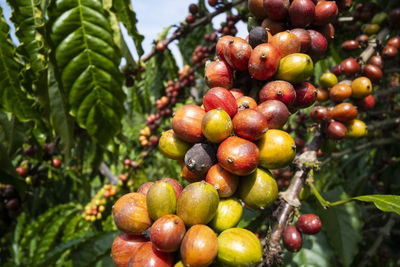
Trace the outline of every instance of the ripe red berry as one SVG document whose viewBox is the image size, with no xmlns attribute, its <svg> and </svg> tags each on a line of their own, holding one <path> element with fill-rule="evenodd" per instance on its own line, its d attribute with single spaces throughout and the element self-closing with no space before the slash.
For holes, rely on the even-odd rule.
<svg viewBox="0 0 400 267">
<path fill-rule="evenodd" d="M 27 175 L 28 173 L 28 169 L 24 167 L 17 167 L 16 170 L 20 176 L 24 176 L 23 177 Z"/>
<path fill-rule="evenodd" d="M 302 247 L 302 238 L 301 233 L 297 230 L 295 226 L 291 225 L 288 225 L 285 229 L 284 233 L 283 234 L 283 242 L 285 246 L 288 250 L 292 252 L 296 252 L 300 250 Z"/>
<path fill-rule="evenodd" d="M 322 223 L 320 219 L 317 215 L 313 214 L 305 214 L 301 215 L 297 222 L 296 226 L 299 231 L 305 234 L 312 235 L 317 233 L 320 231 L 322 227 Z"/>
<path fill-rule="evenodd" d="M 156 50 L 158 51 L 162 51 L 165 50 L 166 46 L 164 42 L 162 41 L 158 41 L 160 42 L 157 42 L 156 46 Z"/>
<path fill-rule="evenodd" d="M 58 158 L 54 158 L 53 157 L 52 162 L 53 167 L 58 168 L 61 166 L 61 160 Z"/>
</svg>

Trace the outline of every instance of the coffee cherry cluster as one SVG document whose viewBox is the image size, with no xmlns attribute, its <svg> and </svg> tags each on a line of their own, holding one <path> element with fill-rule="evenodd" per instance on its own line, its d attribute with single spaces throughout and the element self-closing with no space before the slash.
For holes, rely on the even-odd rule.
<svg viewBox="0 0 400 267">
<path fill-rule="evenodd" d="M 102 219 L 102 215 L 105 211 L 108 203 L 112 203 L 110 202 L 113 201 L 113 197 L 117 194 L 118 190 L 119 189 L 115 186 L 108 184 L 106 184 L 100 189 L 92 199 L 85 207 L 84 209 L 84 213 L 82 213 L 82 216 L 86 221 L 91 222 L 95 222 L 96 220 L 100 220 Z"/>
<path fill-rule="evenodd" d="M 283 235 L 282 239 L 285 246 L 288 251 L 294 252 L 298 252 L 302 247 L 302 234 L 311 235 L 317 234 L 322 229 L 322 223 L 320 219 L 317 215 L 313 214 L 302 214 L 297 221 L 296 226 L 290 225 L 286 226 Z"/>
<path fill-rule="evenodd" d="M 140 134 L 140 141 L 142 146 L 152 146 L 158 142 L 158 137 L 155 136 L 150 138 L 150 140 L 147 138 L 150 136 L 151 132 L 158 128 L 160 124 L 163 117 L 171 115 L 172 109 L 175 105 L 178 99 L 179 93 L 186 87 L 195 85 L 195 77 L 194 75 L 195 69 L 185 65 L 183 69 L 178 71 L 179 77 L 177 81 L 168 80 L 167 86 L 165 90 L 167 96 L 162 96 L 160 99 L 156 100 L 157 112 L 156 114 L 150 114 L 146 119 L 146 127 L 150 130 L 149 134 L 145 127 Z"/>
<path fill-rule="evenodd" d="M 147 125 L 146 127 L 140 130 L 139 133 L 140 134 L 139 139 L 141 146 L 145 147 L 146 146 L 152 146 L 158 143 L 158 139 L 160 139 L 156 136 L 151 136 L 151 131 L 149 127 Z M 163 99 L 163 98 L 164 97 L 160 98 Z M 158 108 L 158 105 L 157 106 Z"/>
<path fill-rule="evenodd" d="M 342 12 L 346 10 L 351 6 L 351 2 L 346 4 L 333 1 L 295 0 L 290 2 L 283 0 L 248 0 L 248 6 L 250 11 L 257 20 L 260 21 L 263 28 L 267 29 L 270 36 L 274 36 L 276 40 L 280 42 L 286 42 L 294 47 L 296 42 L 290 41 L 294 38 L 281 34 L 276 38 L 275 35 L 291 28 L 290 32 L 298 38 L 301 46 L 299 51 L 309 54 L 315 60 L 321 58 L 326 52 L 328 45 L 328 40 L 334 39 L 335 29 L 333 25 L 335 21 L 339 10 L 338 4 Z"/>
<path fill-rule="evenodd" d="M 238 15 L 227 15 L 226 20 L 225 22 L 221 23 L 221 26 L 218 30 L 217 28 L 217 32 L 221 34 L 222 36 L 229 35 L 235 36 L 236 35 L 238 31 L 235 25 L 240 19 L 240 16 Z"/>
<path fill-rule="evenodd" d="M 193 53 L 192 58 L 192 63 L 195 67 L 196 68 L 200 68 L 204 66 L 206 62 L 211 58 L 209 57 L 215 53 L 215 49 L 216 43 L 218 38 L 216 33 L 211 33 L 213 34 L 205 34 L 204 39 L 208 42 L 209 42 L 213 43 L 209 46 L 204 46 L 200 45 L 196 47 Z"/>
</svg>

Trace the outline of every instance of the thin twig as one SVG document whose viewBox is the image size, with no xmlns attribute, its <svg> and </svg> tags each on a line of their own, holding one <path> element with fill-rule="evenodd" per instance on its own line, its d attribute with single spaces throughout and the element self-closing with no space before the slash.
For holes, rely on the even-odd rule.
<svg viewBox="0 0 400 267">
<path fill-rule="evenodd" d="M 376 97 L 384 96 L 389 94 L 394 93 L 400 92 L 400 86 L 395 86 L 397 87 L 393 87 L 388 89 L 379 90 L 373 93 L 373 96 Z"/>
<path fill-rule="evenodd" d="M 385 139 L 377 139 L 370 142 L 344 150 L 340 152 L 335 152 L 331 154 L 328 158 L 323 161 L 321 165 L 327 164 L 329 162 L 335 159 L 343 157 L 345 155 L 352 153 L 369 148 L 379 146 L 395 143 L 399 143 L 399 140 L 395 138 L 389 138 Z"/>
<path fill-rule="evenodd" d="M 100 173 L 105 176 L 105 177 L 109 179 L 110 183 L 113 185 L 117 185 L 118 181 L 118 178 L 112 174 L 112 173 L 108 167 L 104 162 L 101 162 L 99 168 Z"/>
<path fill-rule="evenodd" d="M 367 127 L 368 131 L 372 131 L 376 129 L 381 128 L 384 126 L 395 124 L 399 124 L 400 122 L 400 117 L 394 117 L 396 118 L 392 118 L 385 120 L 373 123 L 374 124 L 369 124 Z"/>
</svg>

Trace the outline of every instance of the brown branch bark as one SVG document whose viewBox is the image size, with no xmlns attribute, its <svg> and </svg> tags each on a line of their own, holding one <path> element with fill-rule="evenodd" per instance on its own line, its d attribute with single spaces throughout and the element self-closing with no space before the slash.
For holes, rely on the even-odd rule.
<svg viewBox="0 0 400 267">
<path fill-rule="evenodd" d="M 280 239 L 286 225 L 286 224 L 295 208 L 300 207 L 300 202 L 298 196 L 304 184 L 304 182 L 310 171 L 317 162 L 317 151 L 321 144 L 321 138 L 322 140 L 321 132 L 318 130 L 308 147 L 307 151 L 301 154 L 295 158 L 294 163 L 296 167 L 296 171 L 287 190 L 279 194 L 280 202 L 278 208 L 279 212 L 276 217 L 276 220 L 272 228 L 271 236 L 264 247 L 263 251 L 264 259 L 258 266 L 270 266 L 275 262 L 281 264 L 283 261 L 281 256 L 282 252 L 282 249 L 280 245 Z"/>
<path fill-rule="evenodd" d="M 101 162 L 101 163 L 98 169 L 99 169 L 100 173 L 103 175 L 109 180 L 112 185 L 117 185 L 118 181 L 118 178 L 114 175 L 112 173 L 108 167 L 104 162 Z"/>
<path fill-rule="evenodd" d="M 230 9 L 235 6 L 244 2 L 246 1 L 244 0 L 236 0 L 229 3 L 228 3 L 223 6 L 222 6 L 215 11 L 211 13 L 207 13 L 205 16 L 198 19 L 194 22 L 189 24 L 182 24 L 172 35 L 172 36 L 164 40 L 163 41 L 166 46 L 173 41 L 185 35 L 195 28 L 202 25 L 209 23 L 214 17 Z M 144 62 L 148 61 L 149 59 L 157 53 L 157 51 L 154 47 L 151 52 L 144 56 L 141 60 Z"/>
<path fill-rule="evenodd" d="M 368 47 L 362 52 L 359 58 L 361 58 L 363 62 L 368 62 L 369 59 L 373 56 L 376 51 L 377 43 L 379 42 L 383 42 L 389 34 L 390 32 L 388 28 L 386 27 L 385 26 L 376 36 L 376 41 L 378 42 L 369 43 Z"/>
</svg>

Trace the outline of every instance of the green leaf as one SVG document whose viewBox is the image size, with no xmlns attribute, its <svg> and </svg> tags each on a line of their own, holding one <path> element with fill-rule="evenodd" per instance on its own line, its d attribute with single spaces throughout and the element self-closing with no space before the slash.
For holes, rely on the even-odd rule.
<svg viewBox="0 0 400 267">
<path fill-rule="evenodd" d="M 90 239 L 76 247 L 73 251 L 71 251 L 70 257 L 74 263 L 73 266 L 80 266 L 84 267 L 88 266 L 94 266 L 95 263 L 106 255 L 110 255 L 111 246 L 113 241 L 117 234 L 117 231 L 109 231 L 107 232 L 103 232 L 91 239 Z"/>
<path fill-rule="evenodd" d="M 20 42 L 20 49 L 24 57 L 24 60 L 27 62 L 26 67 L 30 68 L 35 72 L 35 76 L 47 68 L 47 52 L 42 33 L 44 30 L 45 20 L 40 8 L 41 0 L 7 0 L 9 4 L 13 9 L 11 20 L 18 26 L 15 33 Z"/>
<path fill-rule="evenodd" d="M 308 267 L 316 267 L 325 266 L 323 267 L 337 266 L 336 264 L 334 255 L 328 243 L 325 233 L 322 232 L 315 235 L 303 235 L 303 244 L 302 248 L 299 252 L 295 253 L 285 251 L 284 258 L 285 266 Z"/>
<path fill-rule="evenodd" d="M 48 91 L 50 107 L 50 113 L 51 123 L 57 135 L 60 136 L 62 142 L 65 150 L 68 154 L 69 150 L 72 146 L 73 142 L 73 125 L 71 116 L 68 114 L 68 110 L 67 106 L 65 102 L 65 98 L 63 93 L 59 87 L 55 79 L 53 67 L 49 67 L 49 82 Z"/>
<path fill-rule="evenodd" d="M 357 205 L 353 202 L 348 204 L 334 207 L 331 207 L 326 210 L 319 206 L 319 210 L 318 214 L 321 218 L 323 225 L 323 230 L 326 232 L 329 242 L 334 249 L 335 253 L 338 257 L 338 260 L 345 266 L 350 266 L 358 251 L 358 244 L 361 239 L 361 231 L 362 223 L 360 217 L 360 212 Z M 341 187 L 334 188 L 335 189 L 322 194 L 324 198 L 332 202 L 337 200 L 348 199 L 347 195 Z"/>
<path fill-rule="evenodd" d="M 20 121 L 26 121 L 32 119 L 36 116 L 36 112 L 32 109 L 33 101 L 27 98 L 25 93 L 21 89 L 19 74 L 21 70 L 21 64 L 15 59 L 15 48 L 11 41 L 9 34 L 10 29 L 3 16 L 3 11 L 0 7 L 0 104 L 6 111 L 14 113 Z"/>
<path fill-rule="evenodd" d="M 164 84 L 169 80 L 173 80 L 177 78 L 178 74 L 178 68 L 174 57 L 169 49 L 165 49 L 162 53 L 156 53 L 150 60 L 146 62 L 145 82 L 146 86 L 151 92 L 155 99 L 159 99 L 163 95 L 165 94 L 165 88 Z"/>
<path fill-rule="evenodd" d="M 40 215 L 37 219 L 25 228 L 25 232 L 22 240 L 21 241 L 21 245 L 22 249 L 26 249 L 35 250 L 30 245 L 36 242 L 42 238 L 41 234 L 47 231 L 45 225 L 55 216 L 64 212 L 72 209 L 76 209 L 77 204 L 73 203 L 68 203 L 66 204 L 58 205 L 53 208 L 49 209 L 44 213 Z"/>
<path fill-rule="evenodd" d="M 50 263 L 54 262 L 56 260 L 64 253 L 69 249 L 85 242 L 93 238 L 96 235 L 92 232 L 88 232 L 87 234 L 62 243 L 51 250 L 47 255 L 39 264 L 39 266 L 50 266 Z"/>
<path fill-rule="evenodd" d="M 132 37 L 136 47 L 136 50 L 140 58 L 144 53 L 142 46 L 142 41 L 144 40 L 144 36 L 140 34 L 136 26 L 137 22 L 138 22 L 130 0 L 113 0 L 113 5 L 111 11 L 115 12 L 118 18 L 123 24 L 127 29 L 128 34 Z"/>
<path fill-rule="evenodd" d="M 122 90 L 122 77 L 118 68 L 120 61 L 120 55 L 115 46 L 111 28 L 100 0 L 60 0 L 51 2 L 49 8 L 50 26 L 51 32 L 50 36 L 55 48 L 52 55 L 55 61 L 57 77 L 68 100 L 72 113 L 77 119 L 78 124 L 82 127 L 87 129 L 88 133 L 96 140 L 105 145 L 120 131 L 123 112 L 123 104 L 125 96 Z"/>
<path fill-rule="evenodd" d="M 45 258 L 45 256 L 51 248 L 51 246 L 56 240 L 57 236 L 60 231 L 62 226 L 68 222 L 71 218 L 71 215 L 73 215 L 79 210 L 75 209 L 66 210 L 66 211 L 58 214 L 53 217 L 52 220 L 47 223 L 47 227 L 45 227 L 46 230 L 41 237 L 38 244 L 37 249 L 32 260 L 34 267 L 41 259 Z"/>
<path fill-rule="evenodd" d="M 6 114 L 0 112 L 0 128 L 4 133 L 4 138 L 3 143 L 7 148 L 7 153 L 9 157 L 12 157 L 17 150 L 26 142 L 27 138 L 25 134 L 25 129 L 24 124 L 20 123 L 14 116 L 9 116 Z"/>
<path fill-rule="evenodd" d="M 396 195 L 367 195 L 363 196 L 360 196 L 352 198 L 354 199 L 366 202 L 373 202 L 377 208 L 385 212 L 394 212 L 400 215 L 400 196 Z"/>
</svg>

